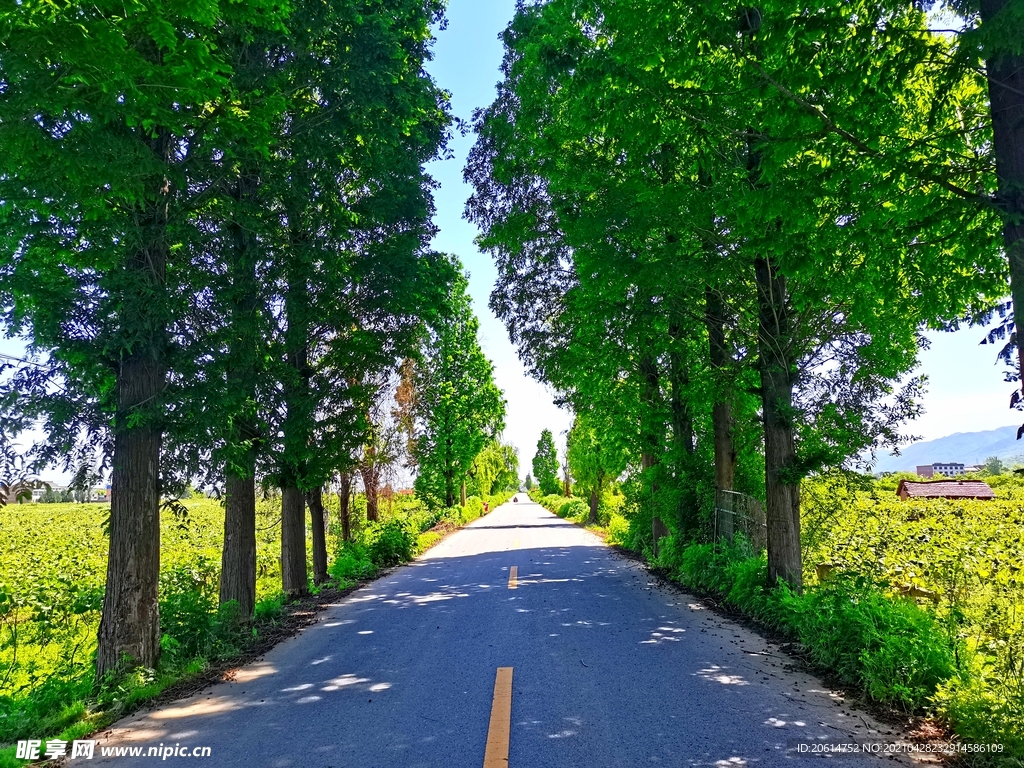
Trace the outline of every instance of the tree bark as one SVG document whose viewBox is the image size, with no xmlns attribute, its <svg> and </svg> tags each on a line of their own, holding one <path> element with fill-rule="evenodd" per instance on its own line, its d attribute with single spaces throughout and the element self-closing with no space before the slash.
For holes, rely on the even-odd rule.
<svg viewBox="0 0 1024 768">
<path fill-rule="evenodd" d="M 367 511 L 367 521 L 376 523 L 379 519 L 379 479 L 376 466 L 364 464 L 361 470 L 361 475 L 363 482 L 366 499 Z"/>
<path fill-rule="evenodd" d="M 167 239 L 169 184 L 165 178 L 141 215 L 143 246 L 125 260 L 120 278 L 120 332 L 133 340 L 117 367 L 108 556 L 105 593 L 98 636 L 96 680 L 134 666 L 156 667 L 159 656 L 159 623 L 158 592 L 160 557 L 159 469 L 162 438 L 158 408 L 166 383 L 167 330 L 163 303 L 168 253 Z M 169 160 L 172 137 L 162 130 L 147 143 L 154 156 L 164 163 Z"/>
<path fill-rule="evenodd" d="M 1003 232 L 1005 247 L 1009 262 L 1010 280 L 1015 322 L 1017 327 L 1018 364 L 1022 391 L 1024 387 L 1024 336 L 1020 329 L 1024 323 L 1024 53 L 990 52 L 986 63 L 998 187 L 997 194 L 1004 221 Z M 981 0 L 980 11 L 983 27 L 999 23 L 998 15 L 1010 8 L 1010 0 Z"/>
<path fill-rule="evenodd" d="M 283 386 L 286 411 L 284 426 L 284 448 L 281 461 L 282 517 L 281 562 L 283 590 L 290 595 L 302 595 L 308 591 L 305 533 L 305 497 L 299 486 L 305 478 L 311 435 L 310 379 L 313 374 L 309 364 L 309 334 L 310 322 L 309 267 L 305 260 L 305 237 L 293 224 L 290 235 L 292 248 L 288 265 L 289 272 L 285 298 L 286 331 L 285 340 L 289 371 Z"/>
<path fill-rule="evenodd" d="M 641 469 L 647 470 L 657 466 L 659 462 L 658 454 L 661 446 L 661 437 L 652 420 L 657 409 L 657 402 L 660 395 L 659 370 L 656 362 L 651 356 L 644 356 L 640 363 L 640 372 L 643 378 L 643 399 L 646 413 L 641 416 L 641 435 L 643 446 L 641 457 Z M 669 534 L 669 529 L 656 513 L 652 518 L 653 551 L 657 557 L 659 540 Z M 658 489 L 652 480 L 651 492 L 653 496 Z"/>
<path fill-rule="evenodd" d="M 596 488 L 591 490 L 589 502 L 590 509 L 589 516 L 589 524 L 597 524 L 598 520 L 598 511 L 600 500 L 599 494 Z"/>
<path fill-rule="evenodd" d="M 673 343 L 673 349 L 670 355 L 671 405 L 673 437 L 681 454 L 692 455 L 695 451 L 695 441 L 693 419 L 684 392 L 689 382 L 689 375 L 677 345 L 682 343 L 682 331 L 678 323 L 672 322 L 669 326 L 669 336 Z"/>
<path fill-rule="evenodd" d="M 327 572 L 327 559 L 325 517 L 323 502 L 323 488 L 317 488 L 307 494 L 307 504 L 309 508 L 311 517 L 311 533 L 313 550 L 314 584 L 318 585 L 326 582 L 328 577 Z"/>
<path fill-rule="evenodd" d="M 249 472 L 246 477 L 229 471 L 226 476 L 226 491 L 224 537 L 219 595 L 220 603 L 236 602 L 238 606 L 238 617 L 244 621 L 251 619 L 254 611 L 256 587 L 256 520 L 255 509 L 256 497 L 254 472 Z"/>
<path fill-rule="evenodd" d="M 725 336 L 725 307 L 719 294 L 709 286 L 706 291 L 706 323 L 709 339 L 709 358 L 715 382 L 715 398 L 712 415 L 714 436 L 716 489 L 734 490 L 736 463 L 737 458 L 733 438 L 733 426 L 731 404 L 725 380 L 731 359 Z"/>
<path fill-rule="evenodd" d="M 792 350 L 792 332 L 786 278 L 776 272 L 768 260 L 759 257 L 754 264 L 759 310 L 759 365 L 762 383 L 762 396 L 765 442 L 767 539 L 769 583 L 774 585 L 780 578 L 799 590 L 802 586 L 802 562 L 800 534 L 799 479 L 796 474 L 795 432 L 793 422 L 793 392 L 795 384 L 795 363 Z"/>
<path fill-rule="evenodd" d="M 733 438 L 733 419 L 726 377 L 731 358 L 725 336 L 725 307 L 720 295 L 710 286 L 706 286 L 705 322 L 709 340 L 709 360 L 713 375 L 715 397 L 712 407 L 712 418 L 714 450 L 715 484 L 716 491 L 730 491 L 734 489 L 737 458 Z M 718 515 L 716 510 L 717 523 L 716 528 L 718 537 L 731 542 L 734 532 L 734 520 L 731 514 Z"/>
<path fill-rule="evenodd" d="M 460 498 L 461 506 L 465 507 L 467 503 L 467 494 L 466 483 L 464 480 L 461 484 L 460 493 Z"/>
<path fill-rule="evenodd" d="M 352 540 L 351 535 L 351 519 L 350 508 L 351 498 L 352 476 L 350 472 L 344 472 L 340 474 L 339 498 L 339 515 L 342 528 L 342 537 L 344 542 L 349 542 Z"/>
<path fill-rule="evenodd" d="M 308 580 L 305 539 L 305 511 L 304 494 L 296 485 L 287 485 L 282 490 L 282 535 L 281 546 L 282 588 L 290 596 L 299 596 L 308 592 Z"/>
<path fill-rule="evenodd" d="M 257 428 L 255 408 L 258 359 L 257 321 L 258 305 L 256 244 L 251 229 L 243 220 L 246 207 L 254 204 L 259 179 L 249 173 L 242 172 L 234 189 L 235 215 L 230 227 L 233 241 L 230 257 L 231 331 L 227 377 L 228 394 L 235 405 L 227 429 L 230 453 L 225 477 L 226 499 L 219 600 L 222 604 L 232 601 L 237 602 L 239 619 L 251 620 L 255 604 L 256 566 L 256 512 L 255 477 Z"/>
</svg>

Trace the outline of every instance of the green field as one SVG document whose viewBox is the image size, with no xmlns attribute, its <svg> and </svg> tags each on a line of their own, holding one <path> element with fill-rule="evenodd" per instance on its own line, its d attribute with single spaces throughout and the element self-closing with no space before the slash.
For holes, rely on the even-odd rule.
<svg viewBox="0 0 1024 768">
<path fill-rule="evenodd" d="M 246 641 L 217 612 L 223 509 L 218 500 L 202 498 L 183 501 L 185 515 L 165 509 L 162 514 L 160 613 L 163 651 L 160 670 L 132 683 L 133 689 L 96 692 L 93 687 L 93 661 L 104 588 L 107 548 L 105 528 L 108 504 L 24 504 L 0 508 L 0 661 L 0 744 L 57 733 L 68 726 L 87 729 L 90 712 L 119 708 L 126 698 L 145 698 L 173 680 L 199 670 L 214 659 L 232 657 Z M 415 497 L 398 495 L 380 500 L 381 525 L 370 527 L 365 524 L 365 497 L 355 495 L 352 510 L 354 544 L 341 547 L 337 497 L 324 497 L 329 517 L 327 544 L 335 584 L 342 588 L 374 574 L 380 566 L 402 562 L 441 538 L 439 533 L 428 530 L 441 521 L 451 528 L 482 514 L 483 502 L 471 496 L 466 508 L 429 512 Z M 280 611 L 280 498 L 271 496 L 257 503 L 257 626 Z M 506 500 L 501 496 L 490 499 L 492 506 Z"/>
<path fill-rule="evenodd" d="M 874 481 L 839 475 L 807 481 L 803 486 L 805 560 L 808 582 L 844 574 L 864 575 L 893 598 L 912 600 L 935 616 L 955 657 L 958 674 L 939 690 L 932 703 L 934 710 L 953 721 L 966 741 L 979 741 L 996 736 L 1024 743 L 1024 479 L 1011 474 L 984 478 L 998 494 L 995 501 L 943 500 L 899 500 L 894 493 L 902 475 Z"/>
</svg>

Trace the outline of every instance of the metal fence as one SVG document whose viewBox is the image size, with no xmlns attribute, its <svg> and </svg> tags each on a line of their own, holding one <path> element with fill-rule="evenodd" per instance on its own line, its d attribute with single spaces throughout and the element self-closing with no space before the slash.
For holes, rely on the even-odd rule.
<svg viewBox="0 0 1024 768">
<path fill-rule="evenodd" d="M 761 502 L 754 498 L 738 492 L 722 490 L 717 490 L 715 498 L 715 542 L 724 541 L 731 544 L 735 541 L 737 532 L 743 534 L 743 538 L 750 546 L 752 555 L 758 553 L 767 547 L 767 530 L 765 510 Z"/>
</svg>

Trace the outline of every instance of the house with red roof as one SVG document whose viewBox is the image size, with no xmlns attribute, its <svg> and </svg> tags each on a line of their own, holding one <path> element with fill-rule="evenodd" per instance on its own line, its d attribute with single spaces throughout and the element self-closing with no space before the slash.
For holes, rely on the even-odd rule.
<svg viewBox="0 0 1024 768">
<path fill-rule="evenodd" d="M 902 500 L 915 499 L 930 499 L 934 498 L 992 500 L 996 497 L 995 493 L 988 484 L 980 480 L 943 480 L 927 482 L 921 482 L 902 480 L 897 490 L 897 494 Z"/>
</svg>

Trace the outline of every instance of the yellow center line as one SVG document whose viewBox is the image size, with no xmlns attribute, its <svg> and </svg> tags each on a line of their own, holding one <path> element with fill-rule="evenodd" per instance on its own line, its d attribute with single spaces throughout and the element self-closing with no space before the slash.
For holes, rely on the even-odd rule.
<svg viewBox="0 0 1024 768">
<path fill-rule="evenodd" d="M 511 566 L 509 578 L 508 583 L 508 589 L 517 589 L 517 581 L 518 571 L 517 566 Z"/>
<path fill-rule="evenodd" d="M 483 768 L 509 768 L 509 752 L 512 686 L 513 667 L 502 667 L 497 669 Z"/>
</svg>

